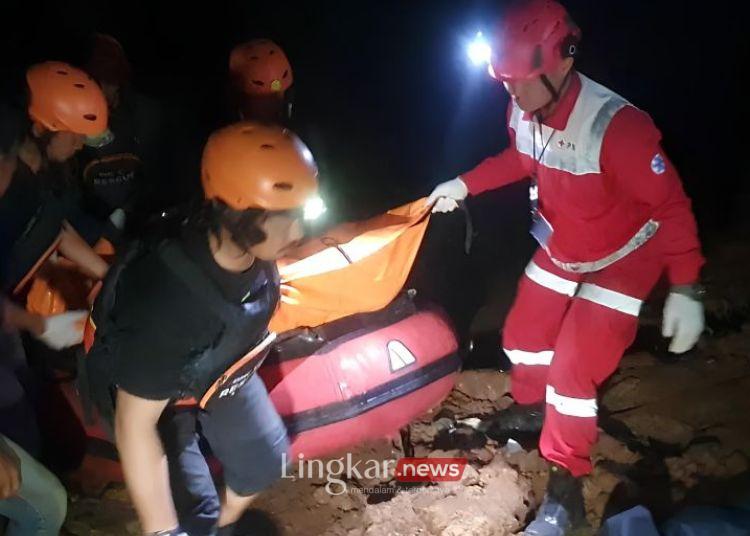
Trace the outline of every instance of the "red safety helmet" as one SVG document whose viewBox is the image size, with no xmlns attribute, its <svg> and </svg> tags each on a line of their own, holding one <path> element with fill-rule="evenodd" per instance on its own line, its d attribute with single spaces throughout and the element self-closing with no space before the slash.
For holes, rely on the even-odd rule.
<svg viewBox="0 0 750 536">
<path fill-rule="evenodd" d="M 495 79 L 526 80 L 553 72 L 565 58 L 575 56 L 581 36 L 581 31 L 561 4 L 554 0 L 527 0 L 513 5 L 505 14 L 496 30 L 490 72 Z"/>
</svg>

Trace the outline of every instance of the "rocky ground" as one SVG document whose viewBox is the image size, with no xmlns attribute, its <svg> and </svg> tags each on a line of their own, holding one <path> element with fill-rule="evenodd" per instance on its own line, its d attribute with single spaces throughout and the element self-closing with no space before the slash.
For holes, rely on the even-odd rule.
<svg viewBox="0 0 750 536">
<path fill-rule="evenodd" d="M 607 516 L 637 503 L 646 505 L 659 520 L 688 504 L 729 504 L 750 492 L 750 395 L 750 280 L 746 273 L 750 258 L 749 245 L 737 241 L 713 253 L 707 276 L 711 296 L 707 303 L 710 330 L 698 349 L 682 360 L 667 360 L 657 334 L 658 306 L 646 312 L 640 338 L 602 394 L 602 433 L 595 452 L 596 470 L 584 483 L 588 518 L 594 528 Z M 260 534 L 342 536 L 496 536 L 518 534 L 542 497 L 549 467 L 528 438 L 519 438 L 520 443 L 492 437 L 490 424 L 496 413 L 510 404 L 507 375 L 496 371 L 478 370 L 464 372 L 447 401 L 411 426 L 409 441 L 387 440 L 353 450 L 353 460 L 397 459 L 413 448 L 413 456 L 442 457 L 462 456 L 470 460 L 461 481 L 422 488 L 399 488 L 391 476 L 380 479 L 354 478 L 346 481 L 349 492 L 334 497 L 325 490 L 325 479 L 286 479 L 259 496 L 248 522 L 258 528 Z M 125 491 L 115 486 L 94 497 L 73 495 L 65 534 L 81 536 L 139 534 Z"/>
</svg>

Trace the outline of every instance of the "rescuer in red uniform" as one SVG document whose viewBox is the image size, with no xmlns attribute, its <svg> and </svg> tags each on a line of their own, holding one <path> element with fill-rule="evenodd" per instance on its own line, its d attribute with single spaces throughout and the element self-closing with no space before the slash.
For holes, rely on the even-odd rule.
<svg viewBox="0 0 750 536">
<path fill-rule="evenodd" d="M 469 194 L 476 195 L 531 176 L 532 234 L 540 244 L 520 281 L 515 302 L 503 329 L 503 347 L 512 362 L 512 393 L 517 405 L 508 410 L 508 420 L 537 415 L 542 423 L 540 451 L 554 465 L 544 502 L 526 534 L 559 536 L 583 519 L 580 477 L 591 472 L 590 450 L 597 438 L 597 389 L 615 370 L 624 352 L 635 338 L 640 307 L 664 271 L 672 285 L 664 308 L 663 335 L 671 338 L 670 352 L 683 353 L 695 345 L 705 325 L 698 276 L 703 262 L 694 216 L 677 172 L 660 145 L 661 135 L 647 113 L 573 69 L 581 33 L 562 5 L 553 0 L 531 0 L 514 5 L 501 20 L 488 67 L 491 75 L 503 83 L 512 98 L 508 111 L 510 147 L 454 179 L 438 185 L 428 199 L 438 213 L 452 210 Z"/>
</svg>

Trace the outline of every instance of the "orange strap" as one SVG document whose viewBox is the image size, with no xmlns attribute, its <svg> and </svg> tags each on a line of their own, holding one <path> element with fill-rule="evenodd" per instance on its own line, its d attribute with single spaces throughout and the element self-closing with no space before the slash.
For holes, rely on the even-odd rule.
<svg viewBox="0 0 750 536">
<path fill-rule="evenodd" d="M 62 239 L 62 233 L 60 233 L 53 243 L 37 261 L 29 271 L 15 287 L 12 292 L 13 295 L 18 295 L 23 288 L 36 273 L 41 266 L 53 253 L 58 247 Z"/>
<path fill-rule="evenodd" d="M 96 327 L 92 317 L 94 303 L 103 286 L 103 281 L 97 281 L 87 296 L 87 300 L 89 304 L 89 315 L 84 328 L 84 333 L 83 342 L 85 353 L 88 353 L 93 345 L 95 337 Z"/>
<path fill-rule="evenodd" d="M 273 343 L 278 335 L 274 332 L 270 332 L 266 338 L 243 357 L 232 365 L 220 378 L 213 383 L 203 396 L 200 401 L 193 397 L 184 398 L 173 402 L 173 405 L 179 407 L 199 406 L 204 409 L 210 399 L 231 377 L 237 371 Z M 93 344 L 96 327 L 90 314 L 84 328 L 84 347 L 87 353 Z M 102 287 L 102 283 L 98 282 L 89 295 L 89 299 L 92 304 Z"/>
<path fill-rule="evenodd" d="M 274 342 L 277 336 L 276 332 L 270 332 L 268 336 L 243 357 L 237 361 L 218 378 L 208 389 L 199 402 L 193 397 L 178 400 L 172 404 L 179 407 L 199 405 L 201 409 L 204 409 L 209 401 L 217 391 L 219 391 L 230 378 L 239 370 L 263 351 Z"/>
<path fill-rule="evenodd" d="M 173 402 L 172 405 L 178 407 L 190 407 L 199 405 L 199 403 L 193 396 L 188 398 L 180 399 Z"/>
</svg>

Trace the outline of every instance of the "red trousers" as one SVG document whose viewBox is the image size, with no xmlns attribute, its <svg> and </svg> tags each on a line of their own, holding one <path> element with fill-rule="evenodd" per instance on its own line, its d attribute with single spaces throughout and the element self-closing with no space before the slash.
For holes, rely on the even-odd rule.
<svg viewBox="0 0 750 536">
<path fill-rule="evenodd" d="M 515 302 L 504 327 L 503 346 L 512 363 L 512 395 L 518 404 L 530 404 L 546 401 L 545 419 L 540 442 L 540 451 L 545 458 L 566 468 L 576 477 L 591 472 L 590 450 L 597 438 L 597 388 L 615 371 L 624 352 L 633 341 L 636 333 L 640 306 L 658 280 L 665 265 L 658 234 L 623 259 L 597 272 L 586 274 L 566 272 L 554 265 L 543 250 L 537 251 L 520 282 Z"/>
</svg>

